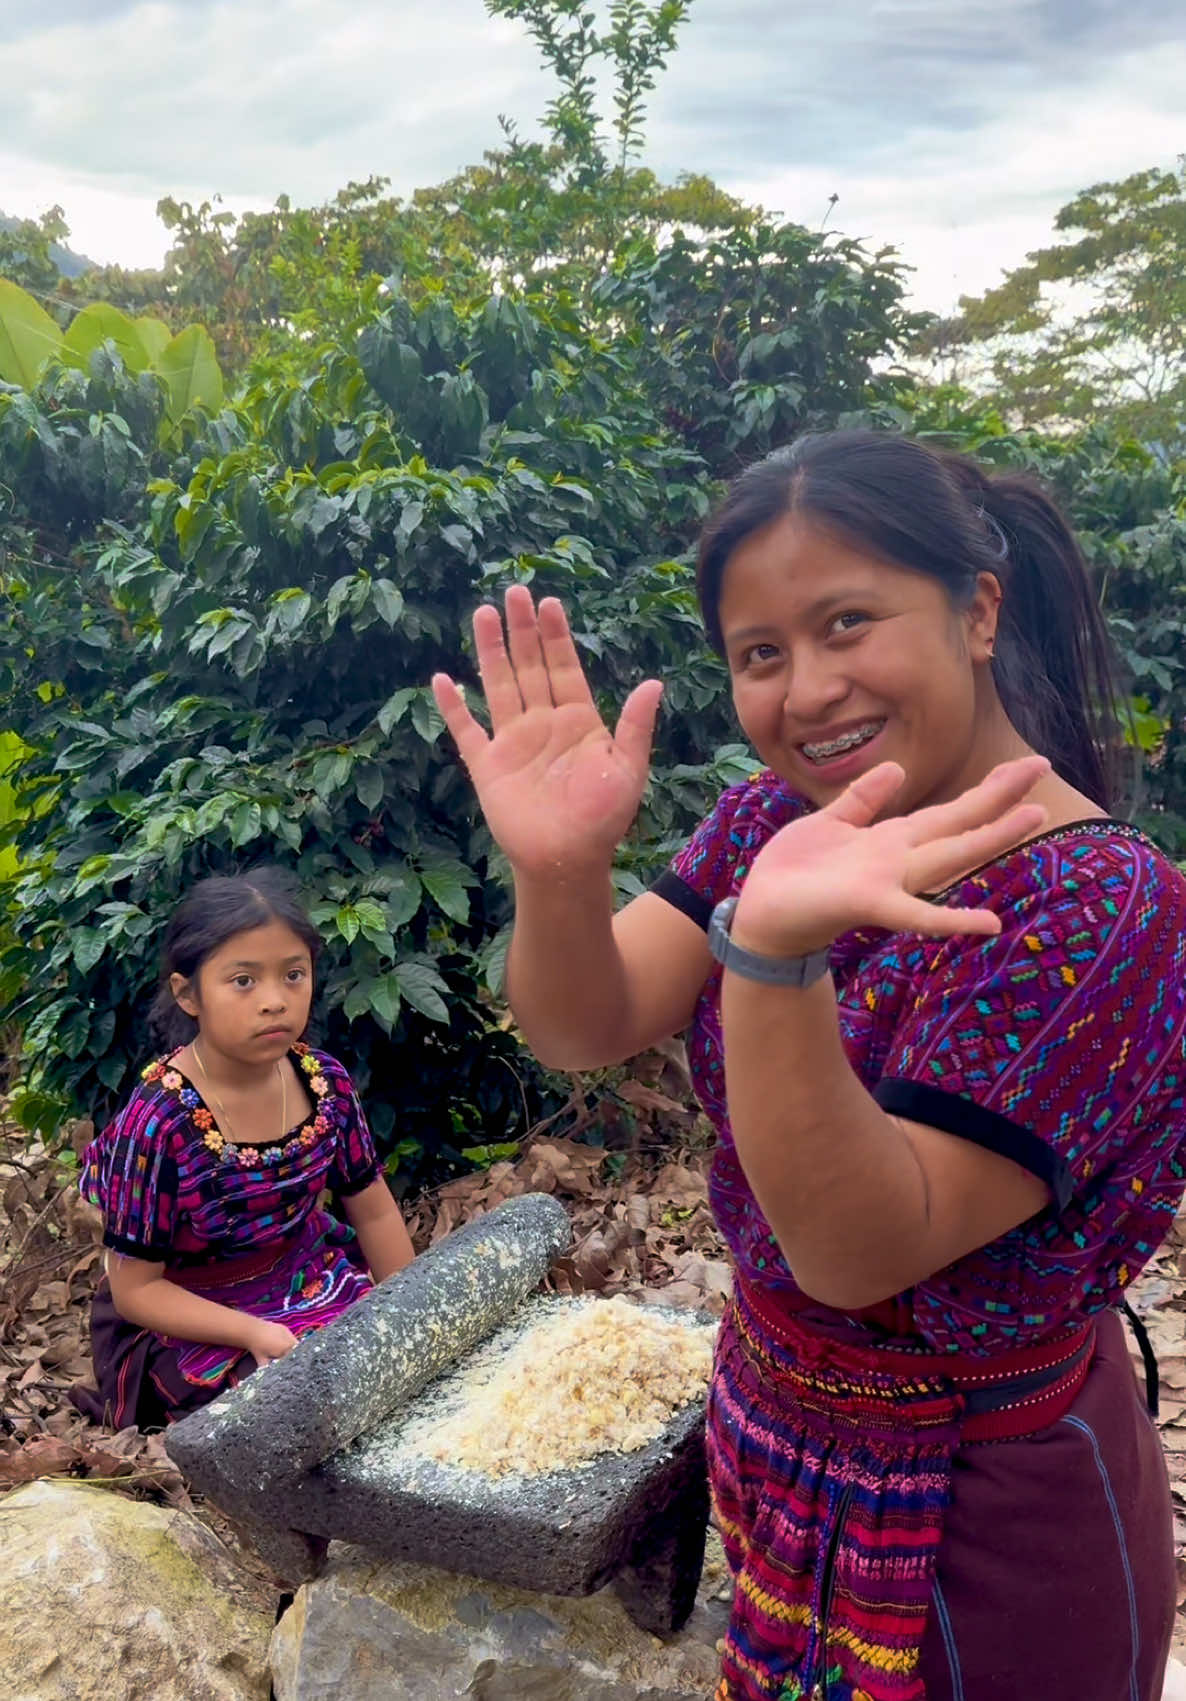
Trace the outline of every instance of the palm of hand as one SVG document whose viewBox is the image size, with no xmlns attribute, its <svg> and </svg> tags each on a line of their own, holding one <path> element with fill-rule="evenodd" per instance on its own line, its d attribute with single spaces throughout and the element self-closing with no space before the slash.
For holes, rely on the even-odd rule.
<svg viewBox="0 0 1186 1701">
<path fill-rule="evenodd" d="M 999 931 L 999 919 L 990 911 L 935 905 L 919 894 L 943 889 L 964 873 L 1010 848 L 1041 825 L 1045 811 L 1021 801 L 1050 765 L 1043 758 L 1030 756 L 1001 765 L 953 801 L 900 816 L 878 819 L 903 782 L 903 771 L 893 763 L 883 764 L 862 776 L 830 805 L 781 829 L 760 851 L 745 882 L 734 922 L 734 935 L 759 950 L 792 956 L 822 948 L 853 927 L 868 926 L 940 936 L 962 933 L 990 935 Z"/>
<path fill-rule="evenodd" d="M 616 845 L 629 826 L 645 788 L 652 732 L 661 688 L 656 681 L 643 682 L 625 702 L 615 735 L 610 735 L 597 710 L 559 602 L 545 598 L 537 614 L 526 587 L 513 586 L 506 598 L 507 641 L 497 612 L 488 606 L 477 610 L 474 621 L 475 644 L 494 735 L 490 736 L 474 717 L 454 682 L 443 674 L 433 677 L 435 699 L 471 776 L 490 831 L 514 867 L 521 873 L 550 875 L 609 865 Z"/>
<path fill-rule="evenodd" d="M 567 851 L 575 836 L 611 850 L 631 824 L 647 775 L 615 742 L 597 714 L 580 704 L 527 710 L 512 723 L 500 729 L 469 766 L 491 832 L 513 862 L 550 862 Z"/>
</svg>

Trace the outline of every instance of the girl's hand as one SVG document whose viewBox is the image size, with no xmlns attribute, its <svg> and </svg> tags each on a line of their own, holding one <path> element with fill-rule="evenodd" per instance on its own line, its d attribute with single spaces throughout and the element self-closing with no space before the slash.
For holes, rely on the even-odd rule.
<svg viewBox="0 0 1186 1701">
<path fill-rule="evenodd" d="M 493 729 L 491 738 L 469 711 L 455 682 L 441 673 L 431 681 L 436 702 L 469 771 L 491 833 L 517 872 L 538 877 L 608 869 L 614 850 L 635 816 L 645 785 L 661 683 L 649 679 L 630 693 L 612 737 L 598 714 L 559 600 L 544 597 L 537 612 L 526 586 L 512 586 L 506 596 L 507 643 L 498 611 L 488 604 L 475 611 L 473 626 L 479 668 Z"/>
<path fill-rule="evenodd" d="M 244 1343 L 246 1350 L 252 1354 L 260 1367 L 287 1355 L 298 1344 L 296 1335 L 282 1324 L 255 1319 Z"/>
<path fill-rule="evenodd" d="M 740 945 L 770 956 L 795 956 L 821 949 L 852 927 L 867 926 L 939 936 L 959 934 L 992 935 L 1001 931 L 998 916 L 986 909 L 959 909 L 930 903 L 917 894 L 937 891 L 1038 831 L 1047 817 L 1043 807 L 1021 801 L 1051 767 L 1045 757 L 1029 756 L 997 766 L 983 781 L 954 800 L 899 817 L 878 818 L 900 788 L 905 775 L 898 764 L 884 762 L 860 777 L 827 807 L 785 826 L 763 847 L 743 885 L 731 932 Z"/>
</svg>

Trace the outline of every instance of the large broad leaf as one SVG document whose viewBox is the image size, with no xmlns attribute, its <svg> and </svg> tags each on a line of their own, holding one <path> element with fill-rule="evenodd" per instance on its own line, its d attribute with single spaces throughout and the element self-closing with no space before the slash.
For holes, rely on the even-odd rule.
<svg viewBox="0 0 1186 1701">
<path fill-rule="evenodd" d="M 213 341 L 203 326 L 191 325 L 174 337 L 162 351 L 155 368 L 165 380 L 168 394 L 167 414 L 170 421 L 177 422 L 193 407 L 200 405 L 213 412 L 221 406 L 223 398 L 223 382 Z"/>
<path fill-rule="evenodd" d="M 0 380 L 28 389 L 32 387 L 45 364 L 61 350 L 62 334 L 55 322 L 33 297 L 9 280 L 0 278 Z"/>
<path fill-rule="evenodd" d="M 126 369 L 134 374 L 143 371 L 149 363 L 147 352 L 132 318 L 107 303 L 92 303 L 79 312 L 69 327 L 62 342 L 61 358 L 85 371 L 94 352 L 106 342 L 113 343 Z"/>
<path fill-rule="evenodd" d="M 148 368 L 155 370 L 164 351 L 172 339 L 173 334 L 169 326 L 162 321 L 146 316 L 137 318 L 133 323 L 136 333 L 144 350 Z"/>
</svg>

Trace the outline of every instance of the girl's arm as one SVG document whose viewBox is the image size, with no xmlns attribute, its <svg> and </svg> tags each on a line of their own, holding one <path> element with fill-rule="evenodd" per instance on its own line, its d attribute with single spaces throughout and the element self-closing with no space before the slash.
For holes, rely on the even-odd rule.
<svg viewBox="0 0 1186 1701">
<path fill-rule="evenodd" d="M 191 1293 L 166 1279 L 164 1264 L 108 1252 L 105 1265 L 116 1311 L 126 1320 L 148 1330 L 177 1339 L 246 1350 L 262 1364 L 286 1354 L 295 1343 L 295 1336 L 282 1324 L 272 1323 Z"/>
<path fill-rule="evenodd" d="M 395 1200 L 383 1177 L 379 1176 L 359 1193 L 345 1196 L 342 1201 L 343 1211 L 355 1232 L 373 1279 L 378 1282 L 409 1264 L 415 1256 L 409 1235 Z"/>
</svg>

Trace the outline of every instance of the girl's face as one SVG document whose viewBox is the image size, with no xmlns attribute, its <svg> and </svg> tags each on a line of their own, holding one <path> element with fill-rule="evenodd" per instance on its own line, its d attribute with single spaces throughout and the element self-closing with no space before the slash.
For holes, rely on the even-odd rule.
<svg viewBox="0 0 1186 1701">
<path fill-rule="evenodd" d="M 242 1063 L 264 1063 L 281 1057 L 302 1035 L 308 1022 L 313 988 L 312 963 L 308 947 L 285 922 L 275 920 L 236 934 L 210 954 L 190 981 L 176 974 L 172 978 L 173 993 L 180 1007 L 198 1021 L 202 1046 Z"/>
<path fill-rule="evenodd" d="M 905 768 L 906 781 L 893 806 L 897 812 L 950 798 L 983 776 L 997 756 L 988 748 L 1003 721 L 987 664 L 1000 600 L 999 584 L 985 574 L 967 610 L 954 609 L 945 587 L 931 577 L 889 564 L 788 513 L 738 546 L 724 570 L 719 612 L 737 712 L 743 729 L 763 761 L 794 789 L 822 807 L 861 773 L 890 758 Z"/>
</svg>

